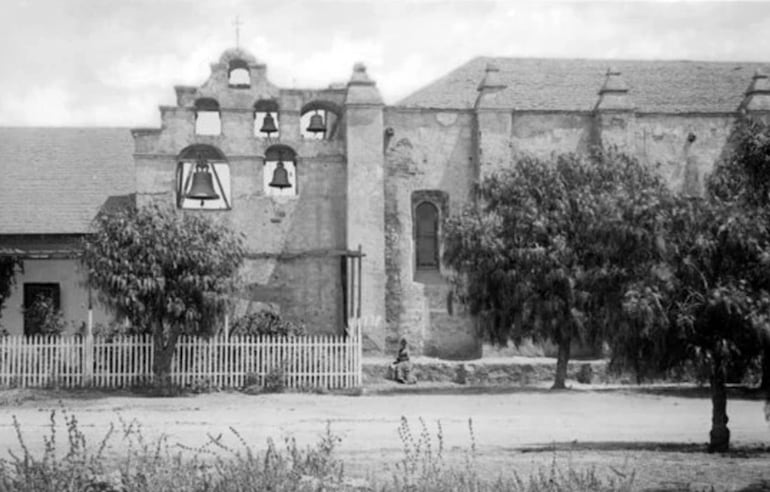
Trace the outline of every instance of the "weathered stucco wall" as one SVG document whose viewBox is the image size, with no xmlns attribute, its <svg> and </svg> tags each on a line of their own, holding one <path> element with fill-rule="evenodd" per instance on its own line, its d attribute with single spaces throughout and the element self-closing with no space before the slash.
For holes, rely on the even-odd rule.
<svg viewBox="0 0 770 492">
<path fill-rule="evenodd" d="M 10 296 L 6 301 L 0 319 L 0 328 L 7 330 L 9 334 L 20 335 L 24 333 L 23 296 L 25 283 L 60 283 L 60 305 L 63 318 L 67 324 L 65 334 L 75 334 L 82 324 L 87 322 L 88 316 L 88 290 L 82 286 L 84 279 L 77 259 L 25 259 L 24 264 L 24 272 L 16 275 L 16 283 Z M 93 324 L 101 324 L 106 326 L 112 319 L 106 308 L 97 302 L 96 292 L 93 296 Z"/>
<path fill-rule="evenodd" d="M 468 358 L 480 355 L 477 337 L 472 336 L 470 321 L 463 313 L 449 313 L 446 300 L 449 289 L 439 274 L 445 273 L 443 265 L 440 272 L 416 278 L 413 211 L 415 204 L 413 198 L 416 192 L 439 190 L 445 192 L 446 205 L 436 204 L 442 213 L 457 212 L 468 202 L 475 176 L 473 137 L 473 116 L 471 112 L 417 111 L 389 108 L 384 112 L 386 129 L 385 221 L 387 287 L 386 302 L 389 333 L 388 346 L 391 351 L 400 336 L 405 336 L 416 352 L 455 358 Z"/>
<path fill-rule="evenodd" d="M 579 153 L 587 152 L 591 143 L 591 129 L 592 119 L 590 114 L 582 113 L 558 113 L 514 112 L 512 118 L 513 123 L 511 130 L 510 141 L 513 155 L 522 154 L 528 154 L 543 158 L 546 158 L 553 154 L 574 152 Z"/>
<path fill-rule="evenodd" d="M 482 109 L 478 111 L 477 123 L 479 172 L 481 177 L 509 167 L 518 155 L 531 155 L 541 158 L 547 158 L 554 154 L 574 152 L 586 153 L 595 140 L 593 132 L 593 118 L 590 113 L 568 112 L 518 112 Z"/>
<path fill-rule="evenodd" d="M 726 114 L 702 115 L 669 115 L 641 114 L 636 116 L 635 141 L 635 156 L 658 171 L 675 191 L 703 191 L 706 176 L 711 173 L 716 163 L 725 156 L 727 142 L 733 130 L 736 119 L 734 115 Z M 689 135 L 694 136 L 694 141 L 688 142 Z"/>
</svg>

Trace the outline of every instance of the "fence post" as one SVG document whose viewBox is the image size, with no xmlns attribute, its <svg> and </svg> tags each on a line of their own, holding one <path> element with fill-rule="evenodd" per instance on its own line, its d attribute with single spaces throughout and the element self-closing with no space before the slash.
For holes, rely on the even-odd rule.
<svg viewBox="0 0 770 492">
<path fill-rule="evenodd" d="M 356 344 L 355 352 L 356 352 L 355 358 L 356 362 L 356 387 L 360 387 L 362 384 L 362 344 L 363 334 L 361 318 L 359 317 L 356 324 L 355 336 Z"/>
<path fill-rule="evenodd" d="M 88 320 L 86 328 L 86 333 L 84 338 L 83 351 L 84 355 L 83 360 L 84 367 L 83 368 L 83 384 L 90 387 L 93 383 L 94 348 L 93 325 L 93 312 L 89 304 L 88 316 Z"/>
</svg>

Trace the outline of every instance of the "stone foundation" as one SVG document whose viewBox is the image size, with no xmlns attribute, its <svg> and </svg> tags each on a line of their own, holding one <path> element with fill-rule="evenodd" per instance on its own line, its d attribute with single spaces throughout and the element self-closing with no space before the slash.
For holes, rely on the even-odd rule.
<svg viewBox="0 0 770 492">
<path fill-rule="evenodd" d="M 439 383 L 450 383 L 477 386 L 534 386 L 553 381 L 557 359 L 516 357 L 501 359 L 483 359 L 472 361 L 451 361 L 420 357 L 412 360 L 414 374 L 418 382 Z M 568 366 L 567 378 L 584 384 L 593 383 L 597 384 L 606 383 L 624 382 L 623 379 L 608 372 L 606 360 L 594 360 L 590 361 L 571 361 Z M 390 359 L 377 358 L 363 360 L 363 382 L 365 386 L 381 383 L 387 380 Z"/>
</svg>

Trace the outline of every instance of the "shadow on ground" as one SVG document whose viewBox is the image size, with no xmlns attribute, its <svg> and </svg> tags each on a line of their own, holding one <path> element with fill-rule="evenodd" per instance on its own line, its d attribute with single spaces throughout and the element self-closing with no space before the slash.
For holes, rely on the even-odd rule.
<svg viewBox="0 0 770 492">
<path fill-rule="evenodd" d="M 558 442 L 511 449 L 511 451 L 518 451 L 524 453 L 535 453 L 565 451 L 643 451 L 689 453 L 707 453 L 707 443 L 654 442 L 650 441 L 572 441 L 570 442 Z M 761 445 L 747 445 L 735 446 L 728 452 L 720 455 L 738 458 L 744 457 L 748 458 L 761 456 L 767 454 L 770 460 L 770 445 Z"/>
</svg>

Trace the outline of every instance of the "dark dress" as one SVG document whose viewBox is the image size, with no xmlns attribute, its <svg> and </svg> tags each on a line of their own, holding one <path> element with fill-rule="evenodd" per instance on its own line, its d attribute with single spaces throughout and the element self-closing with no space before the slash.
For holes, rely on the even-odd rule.
<svg viewBox="0 0 770 492">
<path fill-rule="evenodd" d="M 394 378 L 397 382 L 407 384 L 412 384 L 417 383 L 412 374 L 412 368 L 407 348 L 404 344 L 399 350 L 396 359 L 391 366 L 394 373 Z"/>
</svg>

